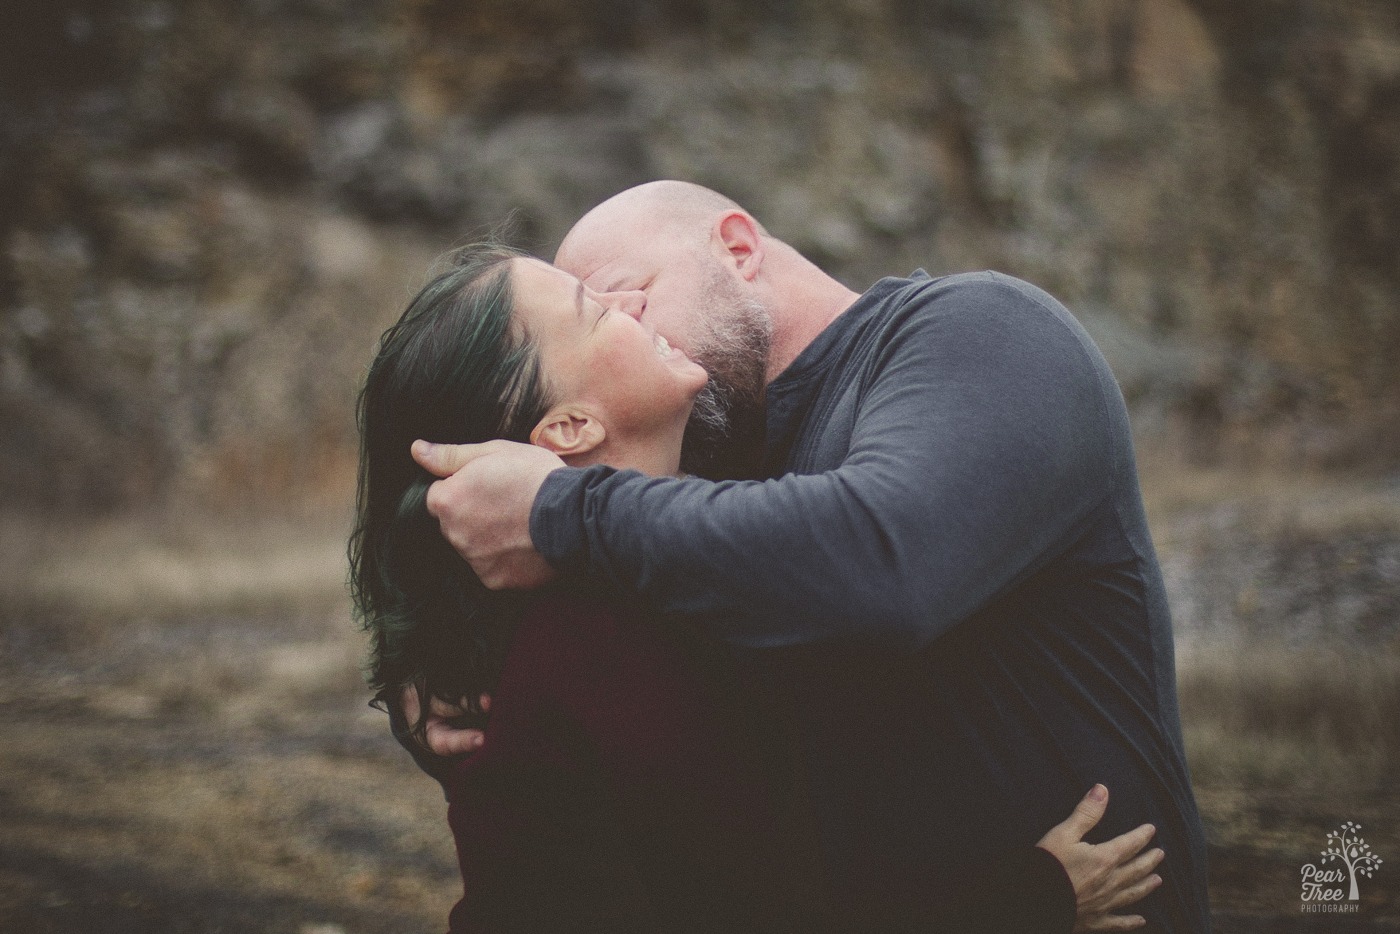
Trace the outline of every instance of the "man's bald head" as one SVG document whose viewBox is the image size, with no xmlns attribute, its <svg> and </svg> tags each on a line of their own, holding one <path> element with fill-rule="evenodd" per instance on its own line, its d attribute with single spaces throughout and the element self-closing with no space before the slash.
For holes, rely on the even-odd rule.
<svg viewBox="0 0 1400 934">
<path fill-rule="evenodd" d="M 732 199 L 701 185 L 677 180 L 662 180 L 645 183 L 626 190 L 604 201 L 585 214 L 565 236 L 556 254 L 555 263 L 585 279 L 595 266 L 598 251 L 612 248 L 623 238 L 677 237 L 692 250 L 703 246 L 715 221 L 729 211 L 746 212 Z"/>
</svg>

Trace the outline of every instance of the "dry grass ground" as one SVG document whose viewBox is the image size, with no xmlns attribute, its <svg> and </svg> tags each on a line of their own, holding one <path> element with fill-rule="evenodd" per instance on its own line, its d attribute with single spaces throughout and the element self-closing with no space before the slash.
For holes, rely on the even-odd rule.
<svg viewBox="0 0 1400 934">
<path fill-rule="evenodd" d="M 42 932 L 282 932 L 320 934 L 439 930 L 459 886 L 440 791 L 412 768 L 387 734 L 384 715 L 367 707 L 359 671 L 360 639 L 351 626 L 343 586 L 343 524 L 316 520 L 218 524 L 146 519 L 112 524 L 71 536 L 13 520 L 2 527 L 6 566 L 0 644 L 0 929 Z"/>
<path fill-rule="evenodd" d="M 1300 871 L 1305 864 L 1318 864 L 1329 833 L 1348 820 L 1361 824 L 1361 834 L 1383 858 L 1400 853 L 1400 787 L 1394 778 L 1400 757 L 1400 654 L 1390 650 L 1370 652 L 1332 647 L 1307 649 L 1239 644 L 1182 653 L 1179 675 L 1185 736 L 1196 790 L 1210 840 L 1212 903 L 1223 931 L 1344 930 L 1400 930 L 1400 884 L 1389 864 L 1361 886 L 1361 910 L 1354 916 L 1311 917 L 1302 915 Z"/>
<path fill-rule="evenodd" d="M 142 517 L 69 533 L 13 516 L 0 523 L 0 929 L 32 932 L 271 932 L 275 934 L 373 934 L 440 929 L 459 886 L 440 795 L 389 739 L 382 714 L 367 708 L 358 670 L 361 639 L 350 624 L 343 586 L 343 523 L 339 517 L 230 522 Z M 1211 845 L 1212 899 L 1220 932 L 1400 931 L 1400 790 L 1393 778 L 1400 758 L 1400 647 L 1201 638 L 1183 645 L 1179 672 L 1188 748 Z M 1388 863 L 1363 887 L 1360 913 L 1342 917 L 1301 913 L 1299 869 L 1319 859 L 1327 832 L 1350 819 Z M 1260 487 L 1208 476 L 1153 496 L 1154 520 L 1167 527 L 1166 539 L 1186 534 L 1175 520 L 1204 500 L 1254 497 Z M 1294 489 L 1286 495 L 1316 513 L 1311 521 L 1338 521 L 1342 511 Z M 1367 522 L 1386 509 L 1352 495 L 1338 499 Z"/>
<path fill-rule="evenodd" d="M 1194 576 L 1190 600 L 1172 594 L 1178 625 L 1178 678 L 1188 756 L 1211 847 L 1211 896 L 1220 932 L 1400 931 L 1400 865 L 1388 861 L 1400 848 L 1400 609 L 1400 568 L 1394 558 L 1400 537 L 1400 498 L 1393 483 L 1303 473 L 1191 469 L 1165 451 L 1142 459 L 1148 511 L 1171 586 L 1173 570 Z M 1362 835 L 1387 862 L 1373 880 L 1361 883 L 1361 910 L 1353 915 L 1314 915 L 1301 912 L 1301 867 L 1319 863 L 1327 834 L 1348 820 L 1362 825 Z"/>
</svg>

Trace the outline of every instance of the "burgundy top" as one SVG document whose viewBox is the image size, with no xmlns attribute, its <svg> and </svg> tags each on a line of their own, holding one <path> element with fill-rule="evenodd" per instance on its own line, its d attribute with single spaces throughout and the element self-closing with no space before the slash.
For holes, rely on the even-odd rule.
<svg viewBox="0 0 1400 934">
<path fill-rule="evenodd" d="M 511 932 L 699 932 L 942 931 L 1064 934 L 1074 923 L 1074 896 L 1061 865 L 1045 851 L 1029 847 L 949 877 L 910 868 L 879 903 L 859 906 L 860 917 L 835 922 L 824 907 L 813 839 L 794 790 L 791 748 L 767 707 L 772 701 L 724 649 L 682 625 L 604 600 L 554 594 L 533 601 L 522 617 L 493 697 L 482 749 L 441 771 L 465 890 L 450 916 L 451 934 Z"/>
<path fill-rule="evenodd" d="M 779 771 L 782 762 L 745 715 L 744 692 L 729 670 L 682 627 L 665 626 L 614 603 L 553 595 L 531 603 L 520 623 L 493 698 L 482 750 L 454 764 L 444 784 L 464 883 L 464 896 L 451 913 L 451 932 L 725 932 L 791 930 L 791 889 L 780 867 L 793 861 L 779 857 Z"/>
</svg>

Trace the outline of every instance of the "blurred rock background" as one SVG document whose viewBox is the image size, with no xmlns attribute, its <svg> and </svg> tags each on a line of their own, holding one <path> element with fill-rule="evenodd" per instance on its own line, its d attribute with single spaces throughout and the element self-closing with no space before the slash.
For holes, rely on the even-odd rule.
<svg viewBox="0 0 1400 934">
<path fill-rule="evenodd" d="M 883 275 L 993 267 L 1047 287 L 1087 323 L 1113 364 L 1130 404 L 1182 645 L 1188 738 L 1212 829 L 1223 930 L 1298 930 L 1258 919 L 1297 915 L 1297 869 L 1341 820 L 1386 813 L 1371 843 L 1400 857 L 1399 803 L 1385 779 L 1400 762 L 1400 68 L 1400 6 L 1391 0 L 696 0 L 9 0 L 0 17 L 0 554 L 0 666 L 10 789 L 0 800 L 14 860 L 0 860 L 0 913 L 38 930 L 67 930 L 81 909 L 121 930 L 175 930 L 221 885 L 172 897 L 178 865 L 203 865 L 215 881 L 229 865 L 200 847 L 220 808 L 191 805 L 192 835 L 166 863 L 133 862 L 134 839 L 183 841 L 165 816 L 124 817 L 140 830 L 59 854 L 44 842 L 80 821 L 17 776 L 73 782 L 72 759 L 37 737 L 130 737 L 108 753 L 135 769 L 123 791 L 188 773 L 184 801 L 205 775 L 251 815 L 303 793 L 306 850 L 254 857 L 216 919 L 227 930 L 303 930 L 349 890 L 343 930 L 393 930 L 392 917 L 441 920 L 452 888 L 451 855 L 435 823 L 411 825 L 438 850 L 398 846 L 353 807 L 329 820 L 336 763 L 353 760 L 386 801 L 408 780 L 378 721 L 344 714 L 360 700 L 339 558 L 354 475 L 353 393 L 374 345 L 439 252 L 514 215 L 523 244 L 547 255 L 576 216 L 614 191 L 657 176 L 693 179 L 734 196 L 779 234 L 857 289 Z M 325 883 L 312 906 L 267 895 L 281 865 Z M 1400 883 L 1376 880 L 1365 924 L 1400 920 Z M 229 745 L 180 759 L 172 736 L 218 728 Z M 265 781 L 252 788 L 236 763 L 247 752 Z M 414 785 L 422 814 L 437 820 L 430 786 Z M 179 763 L 141 773 L 155 746 Z"/>
<path fill-rule="evenodd" d="M 13 502 L 86 511 L 182 495 L 244 501 L 343 483 L 353 432 L 346 405 L 373 341 L 436 252 L 515 211 L 529 245 L 547 253 L 582 210 L 616 190 L 649 177 L 685 177 L 722 189 L 854 287 L 908 269 L 998 268 L 1038 282 L 1063 299 L 1102 335 L 1147 434 L 1174 433 L 1197 460 L 1250 453 L 1285 465 L 1396 465 L 1400 450 L 1400 7 L 1385 0 L 920 0 L 602 2 L 398 0 L 17 0 L 0 39 L 0 245 L 0 478 Z"/>
</svg>

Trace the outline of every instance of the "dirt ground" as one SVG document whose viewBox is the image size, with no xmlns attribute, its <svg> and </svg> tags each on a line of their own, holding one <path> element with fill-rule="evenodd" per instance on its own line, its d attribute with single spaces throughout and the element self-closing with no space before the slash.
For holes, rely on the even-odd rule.
<svg viewBox="0 0 1400 934">
<path fill-rule="evenodd" d="M 343 528 L 334 521 L 220 524 L 131 519 L 75 534 L 61 534 L 34 520 L 0 522 L 0 914 L 0 930 L 25 932 L 359 934 L 441 930 L 460 887 L 440 794 L 389 738 L 384 714 L 368 708 L 358 669 L 362 641 L 350 622 L 343 586 Z M 1295 781 L 1285 772 L 1205 768 L 1197 788 L 1210 834 L 1212 900 L 1219 932 L 1400 932 L 1400 786 L 1343 762 L 1309 780 L 1305 751 Z M 1345 820 L 1355 821 L 1386 863 L 1362 889 L 1360 908 L 1354 915 L 1308 915 L 1300 910 L 1300 868 L 1318 860 L 1327 834 Z"/>
</svg>

